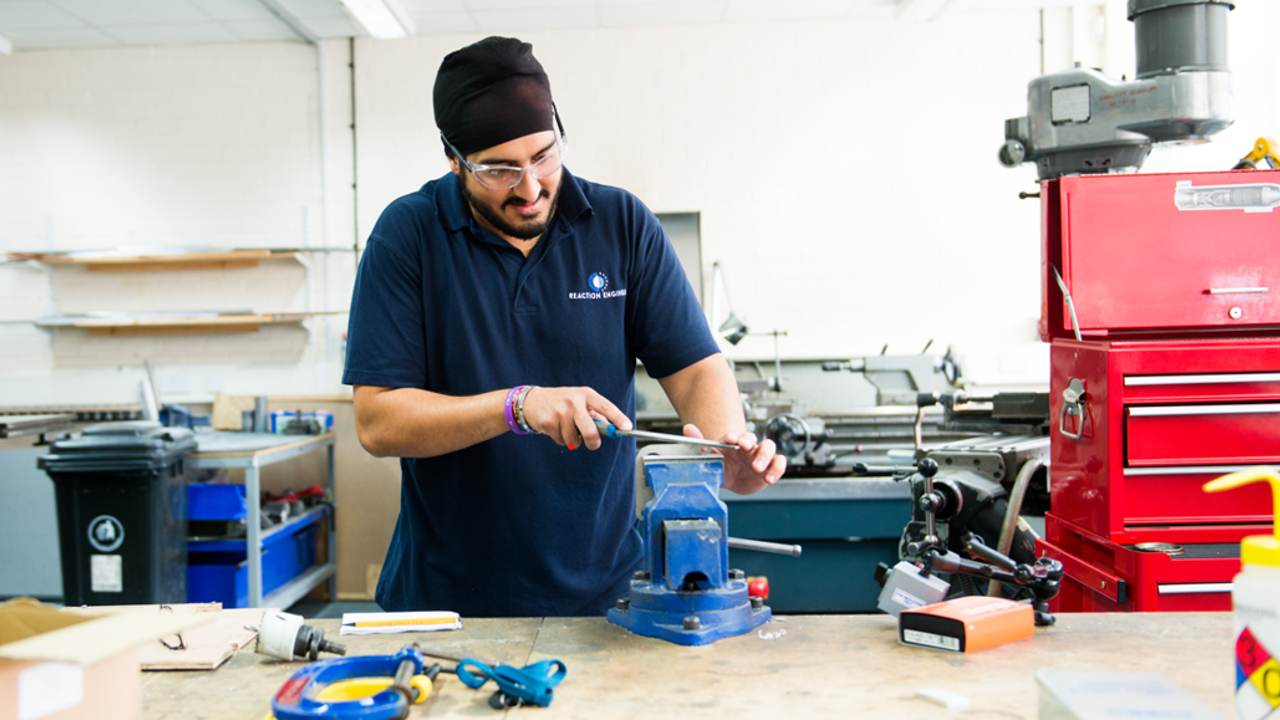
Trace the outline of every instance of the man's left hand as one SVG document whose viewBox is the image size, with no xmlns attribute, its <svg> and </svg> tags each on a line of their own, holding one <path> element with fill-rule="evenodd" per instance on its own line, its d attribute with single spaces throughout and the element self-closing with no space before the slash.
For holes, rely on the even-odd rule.
<svg viewBox="0 0 1280 720">
<path fill-rule="evenodd" d="M 758 443 L 756 436 L 748 431 L 740 434 L 729 433 L 717 439 L 738 446 L 738 450 L 714 450 L 724 455 L 725 482 L 723 486 L 734 492 L 743 495 L 752 494 L 775 482 L 782 477 L 787 465 L 785 457 L 777 455 L 774 443 L 768 439 Z M 688 424 L 683 427 L 683 436 L 703 439 L 701 431 L 694 425 Z"/>
</svg>

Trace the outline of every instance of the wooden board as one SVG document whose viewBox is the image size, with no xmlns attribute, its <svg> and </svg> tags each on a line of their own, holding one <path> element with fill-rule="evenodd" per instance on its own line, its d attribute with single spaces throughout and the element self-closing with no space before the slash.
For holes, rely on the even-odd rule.
<svg viewBox="0 0 1280 720">
<path fill-rule="evenodd" d="M 189 335 L 197 334 L 225 334 L 258 332 L 260 324 L 300 323 L 307 317 L 302 314 L 279 315 L 265 314 L 237 314 L 186 318 L 158 317 L 98 319 L 94 318 L 78 320 L 70 327 L 86 329 L 91 336 Z"/>
<path fill-rule="evenodd" d="M 719 718 L 775 720 L 793 718 L 992 718 L 1034 720 L 1038 713 L 1035 673 L 1041 669 L 1163 673 L 1225 717 L 1233 716 L 1232 622 L 1229 613 L 1137 613 L 1133 614 L 1062 614 L 1055 627 L 1038 629 L 1035 638 L 966 655 L 900 645 L 896 639 L 896 620 L 886 615 L 792 616 L 761 628 L 767 633 L 787 633 L 769 641 L 754 632 L 701 647 L 686 647 L 633 635 L 601 618 L 464 619 L 464 630 L 448 633 L 342 637 L 351 655 L 388 654 L 414 641 L 443 652 L 517 665 L 548 658 L 562 659 L 569 669 L 549 708 L 532 711 L 543 720 L 570 718 Z M 144 676 L 144 718 L 261 718 L 268 710 L 270 697 L 299 665 L 269 662 L 243 651 L 215 674 L 169 673 Z M 410 718 L 497 717 L 487 703 L 493 684 L 473 692 L 451 675 L 440 675 L 431 699 L 413 709 Z M 953 712 L 915 698 L 915 689 L 935 686 L 970 698 L 971 708 Z M 308 622 L 336 635 L 336 619 Z"/>
<path fill-rule="evenodd" d="M 318 443 L 327 438 L 333 437 L 333 433 L 326 433 L 319 435 L 292 435 L 269 433 L 218 432 L 197 434 L 198 446 L 192 457 L 242 457 L 251 455 L 264 456 L 297 448 L 309 444 Z"/>
<path fill-rule="evenodd" d="M 125 272 L 148 271 L 208 270 L 220 270 L 254 268 L 259 265 L 259 259 L 229 260 L 185 260 L 177 261 L 141 260 L 132 262 L 94 263 L 85 263 L 88 272 Z"/>
<path fill-rule="evenodd" d="M 255 410 L 255 396 L 239 396 L 220 394 L 215 395 L 212 411 L 211 423 L 214 430 L 238 431 L 242 430 L 243 424 L 242 410 Z"/>
<path fill-rule="evenodd" d="M 254 268 L 263 260 L 296 258 L 296 254 L 291 252 L 275 253 L 268 249 L 209 252 L 174 253 L 155 255 L 115 255 L 73 256 L 58 254 L 28 254 L 21 257 L 52 265 L 85 266 L 89 272 L 170 271 L 174 270 Z"/>
<path fill-rule="evenodd" d="M 18 415 L 0 415 L 0 439 L 25 435 L 45 433 L 65 429 L 76 422 L 76 414 L 68 413 L 52 414 Z"/>
<path fill-rule="evenodd" d="M 256 631 L 246 629 L 246 626 L 258 627 L 265 609 L 222 609 L 221 603 L 199 603 L 168 606 L 162 611 L 159 606 L 153 606 L 157 612 L 171 612 L 176 615 L 211 614 L 213 618 L 206 623 L 160 638 L 158 642 L 146 643 L 139 647 L 139 660 L 143 671 L 197 670 L 208 671 L 216 669 L 256 638 Z M 69 613 L 91 616 L 105 615 L 124 610 L 136 610 L 141 606 L 95 606 L 63 609 Z"/>
<path fill-rule="evenodd" d="M 662 641 L 635 636 L 597 619 L 548 619 L 541 630 L 531 659 L 557 657 L 569 663 L 570 672 L 558 694 L 555 718 L 645 717 L 766 718 L 804 717 L 863 718 L 949 718 L 948 710 L 914 699 L 916 688 L 935 686 L 970 698 L 966 717 L 1037 718 L 1036 670 L 1154 671 L 1166 675 L 1229 718 L 1232 699 L 1231 619 L 1229 614 L 1171 614 L 1059 615 L 1057 626 L 1039 629 L 1035 638 L 967 655 L 900 645 L 895 619 L 886 615 L 846 616 L 792 616 L 761 628 L 767 633 L 787 632 L 776 640 L 761 639 L 759 631 L 698 648 L 680 648 Z"/>
<path fill-rule="evenodd" d="M 264 608 L 251 609 L 222 609 L 211 622 L 183 631 L 180 636 L 170 636 L 163 639 L 172 646 L 177 645 L 183 649 L 173 650 L 158 643 L 145 645 L 140 648 L 139 657 L 143 671 L 195 670 L 210 671 L 218 668 L 240 650 L 254 641 L 258 633 L 245 627 L 256 627 L 260 625 Z"/>
</svg>

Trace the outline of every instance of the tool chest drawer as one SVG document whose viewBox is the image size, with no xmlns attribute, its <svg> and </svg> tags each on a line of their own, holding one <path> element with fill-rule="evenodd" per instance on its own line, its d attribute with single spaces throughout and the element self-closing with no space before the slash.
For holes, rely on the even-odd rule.
<svg viewBox="0 0 1280 720">
<path fill-rule="evenodd" d="M 1203 485 L 1227 473 L 1248 469 L 1251 465 L 1233 466 L 1201 466 L 1124 468 L 1120 501 L 1124 504 L 1126 525 L 1166 526 L 1184 524 L 1267 523 L 1271 521 L 1271 503 L 1269 486 L 1256 484 L 1225 493 L 1204 493 Z"/>
<path fill-rule="evenodd" d="M 1052 612 L 1217 612 L 1230 610 L 1232 579 L 1240 571 L 1239 543 L 1199 543 L 1176 539 L 1167 542 L 1124 545 L 1107 540 L 1057 517 L 1051 511 L 1045 517 L 1045 537 L 1037 540 L 1036 556 L 1056 559 L 1063 563 L 1064 575 L 1059 594 L 1049 602 Z"/>
<path fill-rule="evenodd" d="M 1234 403 L 1228 404 L 1131 406 L 1126 407 L 1126 463 L 1129 467 L 1172 465 L 1251 464 L 1280 462 L 1280 403 Z"/>
<path fill-rule="evenodd" d="M 1218 476 L 1258 464 L 1280 464 L 1280 337 L 1225 340 L 1101 341 L 1056 339 L 1052 342 L 1050 503 L 1053 512 L 1064 521 L 1121 544 L 1195 537 L 1195 542 L 1233 542 L 1270 524 L 1272 509 L 1267 487 L 1243 488 L 1233 493 L 1204 493 L 1202 485 Z"/>
<path fill-rule="evenodd" d="M 1280 323 L 1280 210 L 1280 170 L 1265 171 L 1137 175 L 1093 175 L 1060 178 L 1042 183 L 1043 284 L 1044 304 L 1041 332 L 1045 339 L 1072 336 L 1070 313 L 1058 284 L 1055 268 L 1069 291 L 1081 332 L 1098 336 L 1114 331 L 1160 328 L 1253 328 Z"/>
</svg>

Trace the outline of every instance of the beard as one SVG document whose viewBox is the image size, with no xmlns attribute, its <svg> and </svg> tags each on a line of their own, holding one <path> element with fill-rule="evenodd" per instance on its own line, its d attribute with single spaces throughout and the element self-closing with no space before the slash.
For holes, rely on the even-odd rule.
<svg viewBox="0 0 1280 720">
<path fill-rule="evenodd" d="M 496 207 L 473 194 L 464 175 L 460 180 L 460 186 L 464 197 L 476 213 L 498 230 L 501 234 L 520 240 L 533 240 L 545 233 L 556 210 L 561 186 L 557 184 L 556 193 L 553 198 L 546 189 L 540 189 L 539 198 L 552 198 L 545 220 L 533 220 L 523 221 L 518 224 L 510 222 L 501 212 L 508 206 L 518 206 L 528 204 L 528 200 L 517 197 L 508 198 Z"/>
</svg>

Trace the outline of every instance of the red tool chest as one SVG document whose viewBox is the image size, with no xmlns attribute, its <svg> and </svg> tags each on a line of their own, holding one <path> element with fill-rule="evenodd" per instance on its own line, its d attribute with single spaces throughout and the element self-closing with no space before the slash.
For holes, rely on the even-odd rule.
<svg viewBox="0 0 1280 720">
<path fill-rule="evenodd" d="M 1280 210 L 1280 169 L 1191 174 L 1103 175 L 1066 177 L 1042 182 L 1042 316 L 1040 330 L 1043 341 L 1073 336 L 1070 313 L 1054 273 L 1060 274 L 1072 297 L 1080 332 L 1085 336 L 1108 336 L 1120 332 L 1162 330 L 1180 335 L 1210 331 L 1280 331 Z M 1257 203 L 1243 199 L 1232 203 L 1232 195 L 1249 196 L 1257 189 Z"/>
<path fill-rule="evenodd" d="M 1238 541 L 1248 534 L 1270 533 L 1272 504 L 1266 486 L 1219 494 L 1203 493 L 1202 484 L 1222 474 L 1258 464 L 1280 464 L 1280 237 L 1280 170 L 1219 173 L 1067 177 L 1042 183 L 1043 279 L 1042 338 L 1052 344 L 1050 509 L 1040 553 L 1063 560 L 1067 577 L 1056 605 L 1061 611 L 1230 609 L 1229 582 L 1239 570 Z"/>
</svg>

